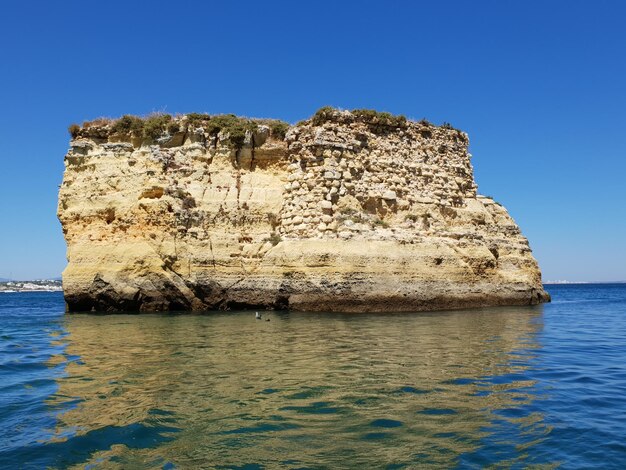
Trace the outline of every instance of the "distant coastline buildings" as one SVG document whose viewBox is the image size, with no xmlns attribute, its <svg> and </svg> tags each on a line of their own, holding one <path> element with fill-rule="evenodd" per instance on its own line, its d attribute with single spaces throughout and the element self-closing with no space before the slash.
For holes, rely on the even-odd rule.
<svg viewBox="0 0 626 470">
<path fill-rule="evenodd" d="M 30 281 L 12 281 L 0 282 L 0 293 L 15 292 L 51 292 L 62 291 L 62 282 L 59 280 L 32 280 Z"/>
</svg>

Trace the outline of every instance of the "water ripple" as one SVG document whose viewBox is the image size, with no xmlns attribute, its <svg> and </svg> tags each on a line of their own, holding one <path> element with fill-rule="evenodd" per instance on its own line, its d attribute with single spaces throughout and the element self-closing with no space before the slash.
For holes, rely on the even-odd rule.
<svg viewBox="0 0 626 470">
<path fill-rule="evenodd" d="M 266 313 L 272 322 L 257 322 L 249 312 L 181 316 L 159 315 L 64 316 L 60 294 L 6 294 L 0 297 L 0 468 L 21 468 L 398 468 L 503 467 L 624 468 L 626 459 L 626 286 L 550 286 L 555 303 L 545 306 L 383 316 L 326 314 Z"/>
</svg>

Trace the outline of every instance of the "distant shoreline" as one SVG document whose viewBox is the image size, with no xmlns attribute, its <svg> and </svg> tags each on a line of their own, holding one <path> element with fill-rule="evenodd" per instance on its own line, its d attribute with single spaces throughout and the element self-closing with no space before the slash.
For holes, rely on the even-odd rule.
<svg viewBox="0 0 626 470">
<path fill-rule="evenodd" d="M 59 280 L 33 280 L 31 281 L 8 281 L 0 282 L 0 293 L 34 292 L 63 292 L 62 282 Z"/>
<path fill-rule="evenodd" d="M 626 284 L 626 281 L 547 281 L 542 283 L 545 285 L 587 285 L 608 284 Z"/>
<path fill-rule="evenodd" d="M 51 289 L 49 290 L 0 290 L 0 294 L 22 293 L 45 293 L 62 292 L 62 289 Z"/>
</svg>

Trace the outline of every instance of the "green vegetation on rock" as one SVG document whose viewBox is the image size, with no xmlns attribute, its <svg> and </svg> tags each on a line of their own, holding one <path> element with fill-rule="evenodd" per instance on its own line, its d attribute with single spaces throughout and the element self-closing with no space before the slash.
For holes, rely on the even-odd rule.
<svg viewBox="0 0 626 470">
<path fill-rule="evenodd" d="M 70 134 L 72 138 L 76 138 L 78 135 L 81 128 L 78 124 L 73 123 L 68 127 L 68 131 Z"/>
<path fill-rule="evenodd" d="M 140 118 L 136 116 L 130 115 L 124 115 L 113 124 L 111 129 L 113 133 L 118 134 L 127 134 L 137 136 L 143 136 L 143 131 L 144 121 Z"/>
<path fill-rule="evenodd" d="M 248 132 L 253 134 L 259 130 L 259 126 L 264 125 L 269 127 L 269 134 L 272 139 L 284 140 L 291 126 L 286 122 L 274 119 L 256 119 L 237 116 L 233 114 L 212 115 L 204 113 L 191 113 L 175 117 L 164 113 L 156 113 L 143 118 L 132 115 L 124 115 L 118 119 L 101 118 L 83 123 L 82 127 L 73 123 L 68 129 L 72 138 L 93 136 L 106 138 L 110 134 L 124 135 L 155 141 L 161 137 L 181 132 L 204 130 L 208 136 L 215 137 L 221 134 L 225 142 L 237 149 L 243 148 Z M 399 115 L 368 109 L 354 109 L 348 112 L 329 106 L 324 106 L 316 111 L 310 119 L 299 122 L 296 126 L 308 125 L 319 126 L 328 122 L 350 124 L 358 121 L 368 126 L 371 132 L 383 134 L 407 128 L 409 121 L 404 115 Z M 424 118 L 417 123 L 424 127 L 437 127 Z M 440 127 L 444 129 L 456 130 L 450 123 L 444 122 Z M 428 138 L 431 131 L 424 129 L 421 133 L 428 133 Z M 464 136 L 458 130 L 460 137 Z"/>
<path fill-rule="evenodd" d="M 223 134 L 228 136 L 228 139 L 233 146 L 238 149 L 242 147 L 245 141 L 246 131 L 254 132 L 258 129 L 258 124 L 252 120 L 239 117 L 233 114 L 226 114 L 220 115 L 211 116 L 209 120 L 203 126 L 209 135 L 216 135 L 221 132 Z"/>
<path fill-rule="evenodd" d="M 209 114 L 201 113 L 190 113 L 186 115 L 185 114 L 185 118 L 188 126 L 202 126 L 202 123 L 207 121 L 212 118 Z"/>
<path fill-rule="evenodd" d="M 340 110 L 329 106 L 324 106 L 317 111 L 311 119 L 311 123 L 316 126 L 322 125 L 327 122 L 339 122 L 353 119 L 366 124 L 371 127 L 373 131 L 382 130 L 388 130 L 400 128 L 406 128 L 408 120 L 404 115 L 396 115 L 386 112 L 381 112 L 369 109 L 354 109 L 350 111 L 351 116 L 342 114 Z"/>
<path fill-rule="evenodd" d="M 144 137 L 149 138 L 155 140 L 163 135 L 168 129 L 168 125 L 172 120 L 172 116 L 168 114 L 154 114 L 145 119 L 143 123 L 143 133 Z"/>
<path fill-rule="evenodd" d="M 269 122 L 270 132 L 271 137 L 280 140 L 284 140 L 287 132 L 289 130 L 290 126 L 288 123 L 280 120 L 273 120 Z"/>
<path fill-rule="evenodd" d="M 357 119 L 368 124 L 382 126 L 397 128 L 404 128 L 407 124 L 407 118 L 403 115 L 393 115 L 387 112 L 380 112 L 369 109 L 355 109 L 351 111 L 353 115 L 357 117 Z"/>
<path fill-rule="evenodd" d="M 239 117 L 233 114 L 211 115 L 203 113 L 191 113 L 178 117 L 163 113 L 155 113 L 144 118 L 132 115 L 124 115 L 117 120 L 105 119 L 100 119 L 93 121 L 85 121 L 82 126 L 75 124 L 70 125 L 68 130 L 73 139 L 81 135 L 82 130 L 91 129 L 83 136 L 90 136 L 97 129 L 105 136 L 113 134 L 144 138 L 155 141 L 161 137 L 174 134 L 183 131 L 202 129 L 210 136 L 214 137 L 221 133 L 232 146 L 239 149 L 244 145 L 246 134 L 258 131 L 259 125 L 263 124 L 269 127 L 271 137 L 283 141 L 290 126 L 287 122 L 273 119 L 254 119 Z"/>
<path fill-rule="evenodd" d="M 316 113 L 312 116 L 311 121 L 312 125 L 318 126 L 325 123 L 325 122 L 332 121 L 334 116 L 336 115 L 338 110 L 330 106 L 324 106 L 316 111 Z"/>
</svg>

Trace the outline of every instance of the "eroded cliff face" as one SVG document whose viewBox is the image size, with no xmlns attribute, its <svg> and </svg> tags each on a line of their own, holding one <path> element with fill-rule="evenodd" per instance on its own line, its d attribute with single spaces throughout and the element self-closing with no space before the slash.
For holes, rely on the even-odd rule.
<svg viewBox="0 0 626 470">
<path fill-rule="evenodd" d="M 328 110 L 289 129 L 284 139 L 271 135 L 270 126 L 261 124 L 246 132 L 244 142 L 233 147 L 227 132 L 212 135 L 201 125 L 180 117 L 169 132 L 154 140 L 113 133 L 109 123 L 77 131 L 65 160 L 66 168 L 60 192 L 58 213 L 68 246 L 68 265 L 62 276 L 69 311 L 188 310 L 255 308 L 363 312 L 415 311 L 493 305 L 534 304 L 550 299 L 542 288 L 540 272 L 526 240 L 503 206 L 476 193 L 466 135 L 458 130 L 412 122 L 390 122 L 345 111 Z"/>
</svg>

